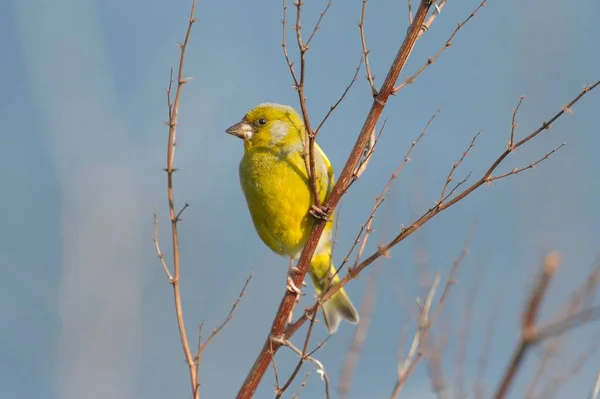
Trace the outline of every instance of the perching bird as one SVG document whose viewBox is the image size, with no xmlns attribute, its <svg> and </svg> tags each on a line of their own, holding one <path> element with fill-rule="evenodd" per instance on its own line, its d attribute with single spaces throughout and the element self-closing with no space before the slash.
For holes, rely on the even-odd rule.
<svg viewBox="0 0 600 399">
<path fill-rule="evenodd" d="M 288 106 L 270 103 L 266 103 L 257 106 L 248 112 L 240 122 L 225 131 L 244 140 L 244 153 L 239 166 L 240 181 L 254 225 L 262 241 L 273 251 L 283 256 L 298 259 L 309 236 L 315 219 L 310 212 L 313 205 L 313 197 L 310 189 L 303 156 L 304 150 L 304 122 L 294 109 Z M 329 279 L 336 272 L 331 260 L 333 217 L 327 223 L 311 261 L 309 271 L 317 296 L 325 289 Z M 353 324 L 359 322 L 359 316 L 343 287 L 322 305 L 326 327 L 330 333 L 335 333 L 342 318 Z M 317 191 L 321 202 L 325 200 L 333 187 L 334 177 L 332 166 L 322 149 L 315 142 L 315 170 Z M 340 280 L 335 275 L 332 284 Z"/>
</svg>

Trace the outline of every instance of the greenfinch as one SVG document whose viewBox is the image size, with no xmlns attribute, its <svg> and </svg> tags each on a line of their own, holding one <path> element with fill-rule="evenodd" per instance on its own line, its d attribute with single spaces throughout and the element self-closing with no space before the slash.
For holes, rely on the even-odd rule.
<svg viewBox="0 0 600 399">
<path fill-rule="evenodd" d="M 255 229 L 264 243 L 277 254 L 298 259 L 311 232 L 315 220 L 310 211 L 314 203 L 303 156 L 305 150 L 304 137 L 305 127 L 302 119 L 292 107 L 271 103 L 264 103 L 250 110 L 240 122 L 228 128 L 226 132 L 243 139 L 244 153 L 239 166 L 239 174 L 241 185 Z M 333 283 L 339 281 L 331 260 L 333 216 L 327 223 L 310 263 L 309 271 L 317 296 L 326 288 L 331 278 Z M 354 324 L 359 321 L 359 316 L 343 287 L 322 305 L 325 323 L 329 333 L 335 333 L 342 319 Z M 315 182 L 320 201 L 325 201 L 334 185 L 334 176 L 332 166 L 322 149 L 315 142 Z"/>
</svg>

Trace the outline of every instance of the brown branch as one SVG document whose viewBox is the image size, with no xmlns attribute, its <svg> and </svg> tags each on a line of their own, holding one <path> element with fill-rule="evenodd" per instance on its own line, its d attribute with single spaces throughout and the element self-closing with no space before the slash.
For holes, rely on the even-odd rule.
<svg viewBox="0 0 600 399">
<path fill-rule="evenodd" d="M 404 82 L 394 88 L 394 94 L 414 82 L 418 76 L 422 73 L 440 57 L 442 53 L 452 45 L 452 41 L 458 32 L 467 22 L 473 18 L 482 7 L 486 4 L 487 0 L 483 0 L 471 13 L 463 22 L 458 23 L 456 28 L 445 43 L 433 56 L 434 57 L 427 58 L 426 62 L 415 72 L 413 74 L 406 78 Z M 427 28 L 420 31 L 422 32 L 428 30 L 433 20 L 429 21 L 429 24 L 425 27 Z M 430 18 L 435 18 L 439 13 L 434 12 Z M 443 4 L 439 7 L 443 6 Z"/>
<path fill-rule="evenodd" d="M 171 277 L 158 246 L 157 235 L 157 224 L 155 220 L 155 246 L 173 289 L 175 309 L 182 347 L 188 367 L 193 399 L 199 399 L 198 368 L 190 347 L 185 327 L 179 283 L 180 275 L 180 266 L 178 240 L 178 223 L 180 214 L 176 214 L 175 210 L 173 188 L 173 175 L 176 170 L 173 166 L 175 149 L 179 107 L 182 86 L 188 81 L 183 76 L 183 69 L 186 49 L 190 37 L 193 24 L 197 21 L 194 16 L 196 4 L 196 0 L 193 0 L 189 17 L 187 30 L 183 44 L 179 44 L 180 54 L 177 78 L 177 84 L 174 101 L 171 101 L 171 91 L 173 80 L 173 70 L 171 69 L 169 84 L 167 91 L 167 97 L 169 116 L 168 124 L 169 128 L 167 151 L 167 191 L 171 224 L 173 259 L 173 273 Z"/>
<path fill-rule="evenodd" d="M 540 163 L 547 159 L 551 156 L 567 144 L 564 142 L 546 154 L 541 158 L 532 163 L 525 167 L 519 168 L 514 168 L 509 172 L 500 175 L 494 176 L 489 177 L 487 181 L 489 184 L 493 181 L 505 178 L 509 176 L 518 174 L 527 170 L 532 169 Z"/>
<path fill-rule="evenodd" d="M 588 93 L 600 84 L 600 80 L 591 86 L 585 86 L 579 94 L 551 118 L 549 122 L 543 122 L 540 127 L 514 145 L 512 149 L 508 148 L 495 160 L 481 178 L 449 201 L 435 206 L 431 208 L 408 227 L 403 227 L 398 235 L 392 240 L 386 244 L 378 247 L 377 251 L 364 260 L 357 266 L 349 270 L 347 274 L 338 282 L 330 287 L 327 291 L 322 294 L 321 301 L 325 301 L 351 280 L 357 277 L 362 270 L 367 267 L 381 257 L 389 255 L 389 250 L 412 234 L 435 216 L 465 198 L 478 188 L 485 184 L 496 169 L 506 158 L 512 151 L 523 145 L 535 137 L 541 132 L 550 128 L 551 124 L 566 112 L 587 93 Z M 303 324 L 307 320 L 306 317 L 301 317 L 286 328 L 286 337 L 293 335 Z M 316 310 L 318 305 L 316 304 L 308 309 L 308 313 Z M 459 186 L 467 180 L 465 179 L 456 186 Z"/>
<path fill-rule="evenodd" d="M 321 343 L 315 350 L 308 354 L 304 351 L 302 351 L 293 345 L 289 340 L 285 339 L 278 338 L 273 340 L 273 342 L 277 342 L 280 346 L 285 346 L 289 348 L 299 356 L 302 362 L 306 360 L 310 361 L 315 365 L 317 374 L 319 374 L 320 378 L 325 382 L 325 390 L 326 398 L 329 399 L 330 397 L 330 383 L 329 378 L 321 361 L 313 357 L 312 354 L 321 347 L 325 343 Z"/>
<path fill-rule="evenodd" d="M 307 39 L 305 47 L 309 47 L 309 46 L 317 31 L 320 27 L 322 20 L 331 6 L 333 1 L 329 0 L 326 6 L 322 12 L 320 14 L 316 24 L 314 26 L 313 30 L 309 36 L 308 41 Z"/>
<path fill-rule="evenodd" d="M 597 82 L 591 86 L 584 87 L 582 91 L 547 122 L 543 122 L 541 126 L 530 134 L 515 144 L 512 149 L 506 149 L 492 164 L 479 180 L 472 184 L 459 194 L 447 202 L 438 204 L 430 209 L 409 226 L 402 229 L 398 235 L 388 243 L 379 247 L 377 251 L 364 260 L 357 266 L 349 271 L 339 282 L 334 285 L 323 295 L 322 299 L 327 300 L 349 281 L 358 276 L 361 271 L 385 254 L 389 253 L 389 250 L 415 232 L 435 216 L 459 202 L 465 198 L 477 189 L 488 182 L 492 174 L 511 152 L 525 144 L 535 137 L 541 132 L 550 128 L 552 124 L 586 94 L 595 88 L 600 85 L 600 81 Z"/>
<path fill-rule="evenodd" d="M 304 362 L 307 358 L 308 344 L 313 331 L 313 327 L 315 323 L 317 311 L 312 313 L 309 326 L 304 342 L 303 349 L 299 357 L 299 359 L 294 369 L 288 379 L 280 389 L 278 395 L 275 397 L 280 398 L 283 393 L 287 390 L 299 372 Z M 316 347 L 320 349 L 320 345 Z M 286 340 L 284 337 L 284 341 Z"/>
<path fill-rule="evenodd" d="M 316 137 L 325 123 L 331 115 L 344 99 L 354 84 L 358 79 L 358 74 L 362 65 L 362 58 L 361 58 L 356 69 L 352 79 L 345 89 L 342 94 L 336 102 L 330 106 L 328 111 L 315 130 L 314 135 Z"/>
<path fill-rule="evenodd" d="M 166 274 L 168 281 L 172 281 L 173 277 L 170 272 L 165 260 L 165 257 L 160 248 L 158 238 L 159 225 L 157 212 L 155 208 L 153 216 L 154 232 L 153 240 L 157 254 L 157 255 Z"/>
<path fill-rule="evenodd" d="M 600 346 L 600 331 L 598 331 L 590 341 L 588 345 L 584 346 L 583 350 L 581 353 L 562 375 L 554 377 L 551 382 L 537 398 L 541 398 L 550 397 L 552 393 L 558 392 L 559 387 L 570 378 L 576 375 L 579 371 L 589 360 L 594 357 Z M 561 370 L 565 369 L 564 365 L 562 365 Z M 559 337 L 560 338 L 565 337 L 563 336 Z"/>
<path fill-rule="evenodd" d="M 556 252 L 551 252 L 545 258 L 538 281 L 530 296 L 521 324 L 521 339 L 512 356 L 511 360 L 504 373 L 504 375 L 493 398 L 498 399 L 504 398 L 508 391 L 518 370 L 522 364 L 524 357 L 534 342 L 537 318 L 541 304 L 551 280 L 560 264 L 560 255 Z"/>
<path fill-rule="evenodd" d="M 301 383 L 300 387 L 296 393 L 292 396 L 292 399 L 298 399 L 301 391 L 307 386 L 307 382 L 310 375 L 310 372 L 307 372 L 304 377 Z"/>
<path fill-rule="evenodd" d="M 315 169 L 314 152 L 314 137 L 307 111 L 306 98 L 304 94 L 304 90 L 306 55 L 308 48 L 303 42 L 301 31 L 301 11 L 303 3 L 302 0 L 298 0 L 294 2 L 297 12 L 296 23 L 294 27 L 296 34 L 296 39 L 300 55 L 300 79 L 296 74 L 293 63 L 290 58 L 287 49 L 287 41 L 286 30 L 287 24 L 286 15 L 287 5 L 285 0 L 283 0 L 282 37 L 282 47 L 285 59 L 291 74 L 294 84 L 293 88 L 297 91 L 301 108 L 301 112 L 304 122 L 306 131 L 304 137 L 304 162 L 308 177 L 309 186 L 315 206 L 319 206 L 320 202 L 316 186 L 316 177 L 314 174 Z"/>
<path fill-rule="evenodd" d="M 360 311 L 361 317 L 358 326 L 355 331 L 352 342 L 342 368 L 342 372 L 338 388 L 339 398 L 343 399 L 348 395 L 355 368 L 365 343 L 370 324 L 371 315 L 373 310 L 376 290 L 376 273 L 372 272 L 371 277 L 367 286 L 364 296 Z"/>
<path fill-rule="evenodd" d="M 413 368 L 411 365 L 416 363 L 423 353 L 420 349 L 423 347 L 424 336 L 431 325 L 429 321 L 429 314 L 435 293 L 436 290 L 439 283 L 439 272 L 435 277 L 422 309 L 417 330 L 415 334 L 410 348 L 406 358 L 403 363 L 398 365 L 398 378 L 395 384 L 390 397 L 394 399 L 398 398 L 404 384 L 411 372 Z"/>
<path fill-rule="evenodd" d="M 510 138 L 508 144 L 508 148 L 512 148 L 514 141 L 514 136 L 515 130 L 517 126 L 516 121 L 516 117 L 518 113 L 519 109 L 521 105 L 524 100 L 525 96 L 522 95 L 519 100 L 518 104 L 517 105 L 513 111 L 512 117 Z"/>
<path fill-rule="evenodd" d="M 594 388 L 593 390 L 591 399 L 598 399 L 598 398 L 600 394 L 600 371 L 598 371 L 595 382 Z"/>
<path fill-rule="evenodd" d="M 420 27 L 424 20 L 431 6 L 431 0 L 422 0 L 416 13 L 415 18 L 392 64 L 380 91 L 375 99 L 351 153 L 337 181 L 324 205 L 326 209 L 333 210 L 337 205 L 346 189 L 359 162 L 372 133 L 375 128 L 400 72 L 403 68 L 416 41 Z M 287 316 L 295 301 L 295 295 L 287 290 L 278 309 L 269 334 L 261 351 L 236 397 L 243 399 L 252 397 L 259 384 L 275 353 L 281 345 L 273 342 L 272 337 L 281 337 L 285 330 Z M 304 247 L 297 266 L 299 271 L 293 275 L 293 282 L 296 286 L 303 281 L 320 237 L 326 224 L 326 220 L 317 219 L 314 224 L 313 229 Z"/>
<path fill-rule="evenodd" d="M 244 284 L 236 299 L 232 305 L 229 312 L 227 316 L 217 327 L 213 329 L 206 341 L 203 344 L 199 336 L 198 349 L 195 358 L 196 364 L 199 364 L 202 354 L 207 347 L 215 336 L 219 334 L 220 332 L 233 317 L 234 312 L 242 299 L 245 293 L 247 287 L 254 274 L 253 271 L 251 271 Z"/>
<path fill-rule="evenodd" d="M 392 398 L 397 398 L 403 385 L 414 370 L 424 353 L 424 346 L 427 342 L 431 333 L 432 329 L 440 314 L 446 302 L 450 289 L 456 281 L 456 275 L 460 266 L 463 262 L 468 252 L 470 240 L 473 231 L 472 229 L 465 241 L 458 257 L 454 260 L 449 274 L 439 299 L 437 305 L 430 318 L 426 319 L 426 324 L 421 331 L 418 331 L 419 337 L 416 349 L 416 356 L 414 353 L 410 362 L 407 361 L 412 357 L 410 355 L 399 373 L 399 377 L 396 383 L 393 391 Z M 423 309 L 427 309 L 427 316 L 431 305 L 427 302 L 431 300 L 432 291 L 430 291 Z M 439 279 L 439 274 L 436 274 L 433 287 L 437 286 Z M 420 325 L 423 323 L 423 317 L 422 315 Z M 413 345 L 416 343 L 413 340 Z"/>
<path fill-rule="evenodd" d="M 375 131 L 373 130 L 369 138 L 369 141 L 366 146 L 364 150 L 363 156 L 355 170 L 352 175 L 352 178 L 349 183 L 344 193 L 351 187 L 353 183 L 357 181 L 362 175 L 365 171 L 369 163 L 371 158 L 375 151 L 376 146 L 382 134 L 388 119 L 384 119 L 384 121 L 377 135 L 375 135 Z"/>
<path fill-rule="evenodd" d="M 470 151 L 474 146 L 477 139 L 481 133 L 480 131 L 474 135 L 469 145 L 462 155 L 460 159 L 452 165 L 452 167 L 448 174 L 444 185 L 442 189 L 438 203 L 441 203 L 447 198 L 455 191 L 457 187 L 450 192 L 449 196 L 445 196 L 449 184 L 453 179 L 453 175 L 456 169 L 458 168 L 468 155 Z"/>
<path fill-rule="evenodd" d="M 437 116 L 441 111 L 441 106 L 430 118 L 416 139 L 412 141 L 402 161 L 396 169 L 390 176 L 386 184 L 378 195 L 376 196 L 374 205 L 368 218 L 362 225 L 351 247 L 336 271 L 337 275 L 348 261 L 361 239 L 364 232 L 364 236 L 355 261 L 354 267 L 356 267 L 361 257 L 367 242 L 369 236 L 372 231 L 372 223 L 378 210 L 385 200 L 387 194 L 393 182 L 399 175 L 409 161 L 413 150 L 424 136 L 427 130 Z M 381 135 L 382 127 L 379 135 Z"/>
<path fill-rule="evenodd" d="M 363 0 L 362 3 L 361 14 L 361 18 L 358 24 L 359 28 L 361 41 L 362 51 L 363 57 L 365 61 L 366 75 L 373 97 L 376 97 L 378 93 L 374 83 L 374 77 L 372 73 L 369 60 L 369 56 L 370 50 L 368 50 L 366 42 L 366 37 L 364 29 L 366 9 L 367 0 Z M 409 12 L 411 12 L 411 4 L 409 0 Z M 411 21 L 409 24 L 413 22 Z"/>
</svg>

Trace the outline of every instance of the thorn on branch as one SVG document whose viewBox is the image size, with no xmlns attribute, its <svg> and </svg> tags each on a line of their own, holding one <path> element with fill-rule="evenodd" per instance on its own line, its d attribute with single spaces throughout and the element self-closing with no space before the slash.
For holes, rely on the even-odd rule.
<svg viewBox="0 0 600 399">
<path fill-rule="evenodd" d="M 178 212 L 175 218 L 175 222 L 179 222 L 182 221 L 181 216 L 185 210 L 189 207 L 189 203 L 185 203 L 181 210 Z"/>
</svg>

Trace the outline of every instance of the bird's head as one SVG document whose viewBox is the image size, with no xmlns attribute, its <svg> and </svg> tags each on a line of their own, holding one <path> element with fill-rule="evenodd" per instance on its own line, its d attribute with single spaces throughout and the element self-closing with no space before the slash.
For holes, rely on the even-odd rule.
<svg viewBox="0 0 600 399">
<path fill-rule="evenodd" d="M 245 146 L 266 146 L 266 147 L 295 145 L 303 143 L 303 138 L 304 124 L 302 119 L 292 107 L 273 103 L 265 103 L 257 106 L 250 110 L 240 122 L 225 130 L 226 132 L 244 140 Z"/>
</svg>

